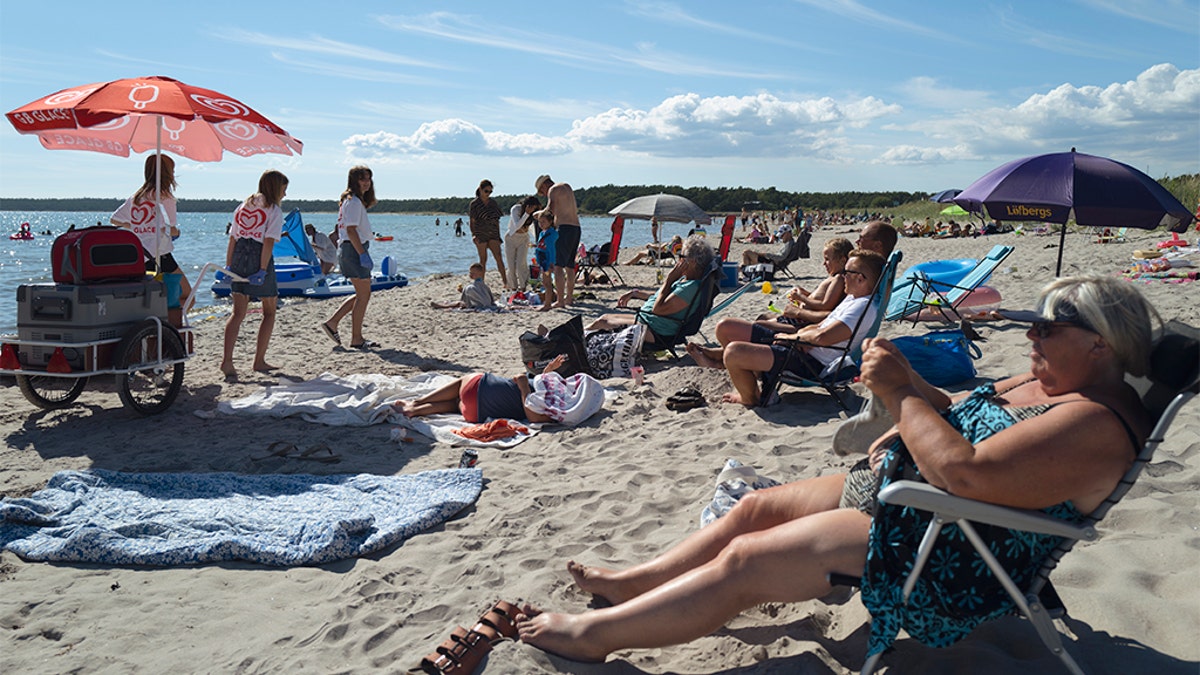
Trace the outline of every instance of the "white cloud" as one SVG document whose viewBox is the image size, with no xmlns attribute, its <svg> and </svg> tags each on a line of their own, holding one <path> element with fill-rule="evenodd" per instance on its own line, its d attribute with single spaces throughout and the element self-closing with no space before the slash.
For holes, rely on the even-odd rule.
<svg viewBox="0 0 1200 675">
<path fill-rule="evenodd" d="M 1160 64 L 1143 71 L 1133 80 L 1104 86 L 1063 84 L 1043 93 L 1033 94 L 1013 107 L 992 107 L 896 128 L 908 133 L 919 132 L 947 143 L 941 148 L 923 148 L 911 143 L 899 144 L 883 153 L 880 161 L 911 163 L 928 156 L 930 161 L 942 161 L 945 148 L 963 148 L 967 157 L 1012 158 L 1016 156 L 1066 150 L 1073 146 L 1084 152 L 1134 160 L 1143 157 L 1174 165 L 1196 165 L 1196 142 L 1200 137 L 1200 69 L 1182 71 L 1170 64 Z"/>
<path fill-rule="evenodd" d="M 828 137 L 840 134 L 845 128 L 862 126 L 877 118 L 899 112 L 899 106 L 886 104 L 873 97 L 842 103 L 827 97 L 801 100 L 782 100 L 769 94 L 739 97 L 702 97 L 693 93 L 668 98 L 650 110 L 615 109 L 575 122 L 568 136 L 576 142 L 671 157 L 770 156 L 825 156 L 829 149 Z"/>
<path fill-rule="evenodd" d="M 894 165 L 933 164 L 964 160 L 978 159 L 966 144 L 959 144 L 951 147 L 921 147 L 910 145 L 899 145 L 888 149 L 878 158 L 870 162 L 874 164 Z"/>
<path fill-rule="evenodd" d="M 345 139 L 342 143 L 352 155 L 365 158 L 380 159 L 436 153 L 507 156 L 556 155 L 568 153 L 571 148 L 566 141 L 532 134 L 509 134 L 501 132 L 486 132 L 478 126 L 459 119 L 448 119 L 423 124 L 412 134 L 408 136 L 382 131 L 368 134 L 358 134 Z"/>
</svg>

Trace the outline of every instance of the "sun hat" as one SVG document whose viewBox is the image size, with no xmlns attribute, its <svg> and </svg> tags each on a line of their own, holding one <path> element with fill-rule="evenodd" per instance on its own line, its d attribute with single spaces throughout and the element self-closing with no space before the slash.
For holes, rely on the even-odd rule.
<svg viewBox="0 0 1200 675">
<path fill-rule="evenodd" d="M 549 175 L 543 174 L 538 177 L 535 182 L 535 191 L 540 191 L 542 185 L 546 182 L 552 180 Z"/>
</svg>

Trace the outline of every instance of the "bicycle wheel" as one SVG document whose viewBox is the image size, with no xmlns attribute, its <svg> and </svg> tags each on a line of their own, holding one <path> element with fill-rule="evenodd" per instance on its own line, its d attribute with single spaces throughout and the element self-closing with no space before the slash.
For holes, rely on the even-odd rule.
<svg viewBox="0 0 1200 675">
<path fill-rule="evenodd" d="M 125 406 L 143 415 L 150 415 L 162 412 L 172 404 L 181 388 L 184 371 L 184 363 L 163 364 L 158 362 L 158 326 L 154 320 L 148 318 L 130 331 L 118 344 L 114 354 L 114 362 L 117 368 L 132 369 L 127 373 L 117 373 L 116 380 L 119 397 Z M 172 326 L 162 324 L 163 347 L 162 356 L 164 362 L 186 358 L 180 336 Z"/>
<path fill-rule="evenodd" d="M 16 381 L 19 389 L 26 399 L 39 408 L 50 410 L 65 408 L 75 401 L 82 392 L 87 382 L 88 377 L 71 378 L 53 377 L 37 375 L 15 375 Z"/>
</svg>

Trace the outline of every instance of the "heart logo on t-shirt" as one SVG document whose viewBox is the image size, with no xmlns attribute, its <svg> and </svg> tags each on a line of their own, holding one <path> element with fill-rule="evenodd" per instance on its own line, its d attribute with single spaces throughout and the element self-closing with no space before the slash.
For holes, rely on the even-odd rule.
<svg viewBox="0 0 1200 675">
<path fill-rule="evenodd" d="M 266 219 L 266 213 L 259 209 L 251 209 L 245 208 L 238 211 L 235 219 L 240 232 L 247 234 L 255 233 L 262 229 Z"/>
<path fill-rule="evenodd" d="M 154 209 L 152 204 L 135 204 L 131 210 L 131 223 L 134 225 L 141 225 L 149 222 L 153 219 Z"/>
</svg>

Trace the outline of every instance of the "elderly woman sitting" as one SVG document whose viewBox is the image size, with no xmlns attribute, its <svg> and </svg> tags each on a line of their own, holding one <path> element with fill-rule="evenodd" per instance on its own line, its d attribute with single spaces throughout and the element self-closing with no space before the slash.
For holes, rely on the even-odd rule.
<svg viewBox="0 0 1200 675">
<path fill-rule="evenodd" d="M 702 288 L 703 280 L 711 269 L 715 256 L 712 247 L 701 237 L 689 237 L 684 243 L 675 265 L 664 278 L 661 286 L 653 293 L 641 290 L 633 290 L 619 297 L 617 305 L 622 308 L 627 307 L 630 300 L 645 300 L 637 314 L 604 314 L 588 326 L 585 330 L 616 330 L 638 323 L 644 323 L 649 330 L 645 340 L 650 343 L 658 343 L 656 336 L 671 336 L 677 332 L 693 300 Z"/>
<path fill-rule="evenodd" d="M 1042 291 L 1038 311 L 1008 318 L 1029 321 L 1030 370 L 953 398 L 925 382 L 890 342 L 878 338 L 867 343 L 861 379 L 898 423 L 870 446 L 868 457 L 846 475 L 829 475 L 753 492 L 741 500 L 727 515 L 648 562 L 619 571 L 567 563 L 576 585 L 611 602 L 613 606 L 575 615 L 544 613 L 528 605 L 517 621 L 522 641 L 576 659 L 602 659 L 616 649 L 657 647 L 684 642 L 713 632 L 744 610 L 765 602 L 794 602 L 829 594 L 828 572 L 864 577 L 863 601 L 874 614 L 880 591 L 872 586 L 875 562 L 890 555 L 890 535 L 920 538 L 921 534 L 872 523 L 879 484 L 901 475 L 923 481 L 963 497 L 1037 511 L 1077 524 L 1104 500 L 1131 465 L 1150 427 L 1149 417 L 1123 376 L 1147 371 L 1153 310 L 1133 285 L 1112 278 L 1093 276 L 1055 280 Z M 987 539 L 1022 541 L 1003 555 L 1022 556 L 1033 569 L 1058 542 L 1057 537 L 992 528 Z M 952 642 L 985 618 L 1010 610 L 998 605 L 979 609 L 984 615 L 926 624 Z M 952 574 L 966 578 L 981 571 L 967 559 Z M 982 586 L 995 582 L 976 577 Z"/>
</svg>

